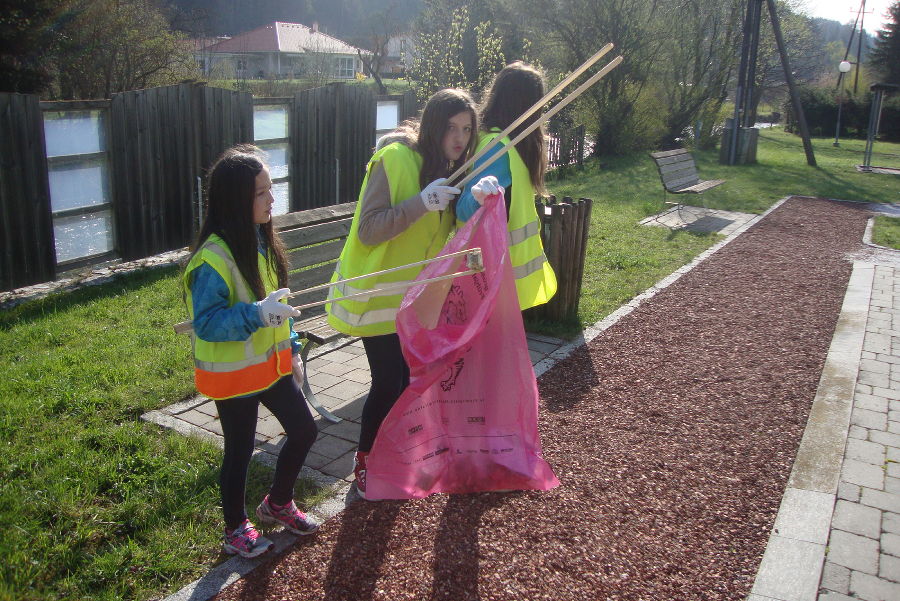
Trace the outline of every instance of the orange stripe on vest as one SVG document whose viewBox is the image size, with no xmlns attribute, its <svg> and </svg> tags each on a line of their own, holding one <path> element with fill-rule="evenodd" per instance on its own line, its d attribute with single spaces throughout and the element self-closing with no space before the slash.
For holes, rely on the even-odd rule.
<svg viewBox="0 0 900 601">
<path fill-rule="evenodd" d="M 291 373 L 291 349 L 287 348 L 271 356 L 266 362 L 230 372 L 212 372 L 195 368 L 195 384 L 198 391 L 210 398 L 220 400 L 255 393 L 266 389 L 281 377 Z"/>
</svg>

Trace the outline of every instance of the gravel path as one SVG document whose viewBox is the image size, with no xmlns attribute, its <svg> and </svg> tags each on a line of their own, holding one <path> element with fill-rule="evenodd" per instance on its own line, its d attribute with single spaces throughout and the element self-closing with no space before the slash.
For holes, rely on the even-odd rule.
<svg viewBox="0 0 900 601">
<path fill-rule="evenodd" d="M 218 600 L 281 599 L 376 600 L 647 600 L 744 599 L 749 592 L 775 517 L 814 395 L 852 267 L 845 255 L 860 250 L 867 214 L 860 206 L 829 201 L 794 198 L 540 378 L 541 426 L 544 453 L 563 484 L 551 492 L 437 496 L 414 502 L 355 503 L 323 526 L 318 536 L 301 539 L 292 547 L 220 593 Z"/>
</svg>

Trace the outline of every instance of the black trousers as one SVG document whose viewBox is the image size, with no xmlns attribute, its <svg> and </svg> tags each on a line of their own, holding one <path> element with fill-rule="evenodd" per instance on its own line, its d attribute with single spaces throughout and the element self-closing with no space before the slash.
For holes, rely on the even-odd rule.
<svg viewBox="0 0 900 601">
<path fill-rule="evenodd" d="M 409 383 L 409 368 L 403 356 L 398 334 L 388 334 L 362 338 L 371 373 L 371 387 L 362 411 L 359 451 L 370 452 L 380 425 Z"/>
<path fill-rule="evenodd" d="M 252 396 L 216 401 L 224 439 L 224 452 L 220 474 L 220 491 L 225 523 L 230 530 L 236 527 L 247 518 L 245 500 L 247 473 L 254 446 L 259 403 L 263 404 L 278 420 L 283 427 L 286 437 L 277 459 L 273 483 L 269 492 L 270 500 L 279 505 L 289 503 L 293 496 L 293 488 L 308 453 L 316 439 L 318 431 L 306 402 L 291 375 L 282 377 L 268 389 Z"/>
</svg>

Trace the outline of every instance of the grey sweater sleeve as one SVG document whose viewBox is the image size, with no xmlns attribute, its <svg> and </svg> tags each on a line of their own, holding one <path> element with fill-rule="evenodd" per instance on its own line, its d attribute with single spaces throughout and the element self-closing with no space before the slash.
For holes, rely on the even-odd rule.
<svg viewBox="0 0 900 601">
<path fill-rule="evenodd" d="M 396 205 L 392 205 L 390 185 L 383 165 L 381 161 L 372 166 L 365 191 L 361 203 L 358 232 L 359 240 L 367 245 L 373 246 L 394 238 L 427 213 L 426 207 L 418 194 L 404 200 Z"/>
</svg>

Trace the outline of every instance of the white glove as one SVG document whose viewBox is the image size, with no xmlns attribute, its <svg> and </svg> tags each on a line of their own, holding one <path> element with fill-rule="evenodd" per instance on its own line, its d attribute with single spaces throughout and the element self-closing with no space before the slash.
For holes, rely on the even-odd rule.
<svg viewBox="0 0 900 601">
<path fill-rule="evenodd" d="M 460 194 L 461 190 L 458 188 L 444 185 L 446 179 L 442 178 L 434 181 L 429 184 L 420 192 L 420 196 L 426 208 L 431 211 L 445 210 L 452 199 L 454 195 Z"/>
<path fill-rule="evenodd" d="M 265 327 L 279 327 L 288 317 L 300 317 L 300 311 L 285 303 L 280 302 L 280 299 L 291 293 L 289 288 L 282 288 L 271 293 L 264 299 L 255 303 L 259 310 L 261 318 Z"/>
<path fill-rule="evenodd" d="M 298 387 L 302 389 L 303 383 L 305 379 L 305 371 L 299 354 L 292 355 L 292 372 L 293 378 Z"/>
<path fill-rule="evenodd" d="M 474 198 L 479 205 L 483 205 L 485 199 L 493 195 L 503 193 L 496 176 L 486 176 L 478 181 L 471 189 L 471 192 Z"/>
</svg>

